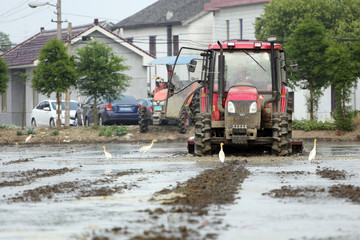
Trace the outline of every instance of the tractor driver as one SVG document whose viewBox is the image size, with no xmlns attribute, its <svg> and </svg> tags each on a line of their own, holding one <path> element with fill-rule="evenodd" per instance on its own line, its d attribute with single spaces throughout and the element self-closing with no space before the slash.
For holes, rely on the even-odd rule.
<svg viewBox="0 0 360 240">
<path fill-rule="evenodd" d="M 236 67 L 236 73 L 232 75 L 230 82 L 230 86 L 239 85 L 251 85 L 250 80 L 251 82 L 252 78 L 248 71 L 246 67 L 242 65 L 240 65 Z"/>
</svg>

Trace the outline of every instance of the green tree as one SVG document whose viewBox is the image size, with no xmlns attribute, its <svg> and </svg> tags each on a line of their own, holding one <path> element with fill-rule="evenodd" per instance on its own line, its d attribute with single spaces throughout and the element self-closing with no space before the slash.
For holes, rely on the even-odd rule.
<svg viewBox="0 0 360 240">
<path fill-rule="evenodd" d="M 32 79 L 32 87 L 36 89 L 37 91 L 50 97 L 50 94 L 56 93 L 57 104 L 58 114 L 57 124 L 59 131 L 61 126 L 60 114 L 61 104 L 61 93 L 65 93 L 68 88 L 75 85 L 76 81 L 76 74 L 74 64 L 74 60 L 67 54 L 67 50 L 65 46 L 59 39 L 53 38 L 40 50 L 39 61 L 38 67 L 33 71 L 34 75 Z"/>
<path fill-rule="evenodd" d="M 116 98 L 124 92 L 128 86 L 128 82 L 131 78 L 123 73 L 130 68 L 128 66 L 124 65 L 125 59 L 116 56 L 112 50 L 112 48 L 98 41 L 91 41 L 84 47 L 77 50 L 77 59 L 76 64 L 77 70 L 80 76 L 79 80 L 77 82 L 77 87 L 82 95 L 93 96 L 94 104 L 94 124 L 97 125 L 97 107 L 96 103 L 99 98 L 102 98 L 111 101 Z"/>
<path fill-rule="evenodd" d="M 255 24 L 255 35 L 257 39 L 266 40 L 269 35 L 276 35 L 278 40 L 287 40 L 296 28 L 298 24 L 302 22 L 304 18 L 310 16 L 323 24 L 326 29 L 332 29 L 335 25 L 339 8 L 335 1 L 329 0 L 288 0 L 271 0 L 264 8 L 264 12 Z"/>
<path fill-rule="evenodd" d="M 353 117 L 350 106 L 348 106 L 351 99 L 351 95 L 352 89 L 357 78 L 357 72 L 360 67 L 360 63 L 358 61 L 354 61 L 352 55 L 351 51 L 349 51 L 349 47 L 346 43 L 342 42 L 333 42 L 327 51 L 327 62 L 330 67 L 328 70 L 330 79 L 335 92 L 336 107 L 334 116 L 335 120 L 336 128 L 342 130 L 349 131 L 353 129 Z"/>
<path fill-rule="evenodd" d="M 325 53 L 329 45 L 329 42 L 326 38 L 326 31 L 324 26 L 318 21 L 312 18 L 307 18 L 298 25 L 290 37 L 286 48 L 289 59 L 296 59 L 300 67 L 298 74 L 294 74 L 289 76 L 294 83 L 303 89 L 308 89 L 310 93 L 307 106 L 310 116 L 310 120 L 314 120 L 314 113 L 318 107 L 319 98 L 323 95 L 323 88 L 328 87 L 329 83 L 326 70 L 327 69 Z"/>
<path fill-rule="evenodd" d="M 8 70 L 6 62 L 0 57 L 0 94 L 2 94 L 6 92 L 8 86 L 7 83 L 8 83 L 10 79 L 8 75 L 7 74 Z"/>
<path fill-rule="evenodd" d="M 10 40 L 9 35 L 6 34 L 2 32 L 0 32 L 0 47 L 5 50 L 9 50 L 12 46 L 12 42 Z"/>
</svg>

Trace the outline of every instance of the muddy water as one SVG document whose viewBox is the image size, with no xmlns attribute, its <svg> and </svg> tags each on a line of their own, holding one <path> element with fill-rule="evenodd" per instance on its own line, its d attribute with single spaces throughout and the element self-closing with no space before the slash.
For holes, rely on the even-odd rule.
<svg viewBox="0 0 360 240">
<path fill-rule="evenodd" d="M 245 180 L 238 195 L 239 199 L 232 205 L 226 207 L 223 223 L 230 226 L 219 235 L 219 239 L 342 239 L 360 239 L 360 209 L 359 202 L 353 202 L 346 198 L 334 198 L 329 191 L 332 186 L 340 184 L 360 186 L 360 143 L 320 143 L 317 147 L 317 160 L 312 164 L 306 161 L 306 155 L 295 161 L 284 162 L 277 164 L 252 164 L 250 160 L 247 168 L 251 173 L 250 177 Z M 345 173 L 334 179 L 322 177 L 321 172 L 324 168 L 326 172 L 331 170 L 336 173 Z M 305 151 L 309 152 L 312 148 L 312 143 L 305 143 Z M 360 197 L 358 193 L 356 198 L 360 201 Z M 282 190 L 277 192 L 270 192 L 273 190 Z M 292 192 L 284 191 L 291 188 Z"/>
<path fill-rule="evenodd" d="M 106 161 L 101 145 L 52 145 L 0 147 L 0 239 L 151 239 L 151 231 L 161 232 L 162 239 L 360 239 L 360 206 L 355 193 L 355 199 L 346 198 L 344 194 L 335 195 L 333 187 L 348 185 L 360 187 L 360 148 L 358 143 L 318 143 L 317 161 L 311 164 L 306 160 L 306 156 L 279 158 L 267 156 L 228 156 L 228 159 L 243 161 L 250 175 L 244 180 L 233 204 L 211 205 L 200 211 L 188 212 L 173 206 L 163 205 L 158 201 L 150 201 L 154 193 L 167 189 L 171 189 L 209 169 L 216 169 L 222 166 L 215 156 L 204 158 L 193 157 L 186 154 L 186 145 L 179 143 L 156 144 L 148 153 L 141 154 L 137 151 L 143 144 L 106 144 L 107 149 L 114 157 Z M 305 151 L 309 152 L 313 145 L 305 142 Z"/>
</svg>

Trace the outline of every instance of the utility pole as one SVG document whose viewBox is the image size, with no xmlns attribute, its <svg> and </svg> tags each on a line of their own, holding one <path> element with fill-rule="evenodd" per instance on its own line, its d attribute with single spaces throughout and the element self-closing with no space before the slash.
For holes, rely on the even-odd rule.
<svg viewBox="0 0 360 240">
<path fill-rule="evenodd" d="M 65 126 L 69 126 L 70 114 L 70 89 L 68 89 L 66 94 L 65 97 Z M 71 36 L 72 26 L 71 22 L 68 22 L 68 33 L 67 40 L 68 44 L 67 49 L 68 55 L 71 56 Z"/>
</svg>

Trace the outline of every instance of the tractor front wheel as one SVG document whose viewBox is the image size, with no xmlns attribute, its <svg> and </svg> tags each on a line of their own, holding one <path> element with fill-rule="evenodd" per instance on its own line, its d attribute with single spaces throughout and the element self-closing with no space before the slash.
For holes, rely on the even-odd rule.
<svg viewBox="0 0 360 240">
<path fill-rule="evenodd" d="M 288 119 L 288 113 L 283 113 L 277 112 L 273 114 L 273 124 L 272 129 L 273 133 L 272 138 L 272 154 L 279 156 L 285 156 L 289 155 L 289 151 L 288 147 L 290 143 L 289 141 L 288 134 L 289 130 L 288 125 L 289 124 Z"/>
<path fill-rule="evenodd" d="M 148 130 L 148 115 L 147 110 L 145 106 L 142 106 L 139 111 L 139 124 L 140 132 L 143 133 L 147 132 Z"/>
<path fill-rule="evenodd" d="M 211 115 L 207 113 L 197 113 L 195 117 L 196 122 L 195 125 L 195 144 L 196 154 L 200 156 L 205 155 L 211 154 Z"/>
</svg>

